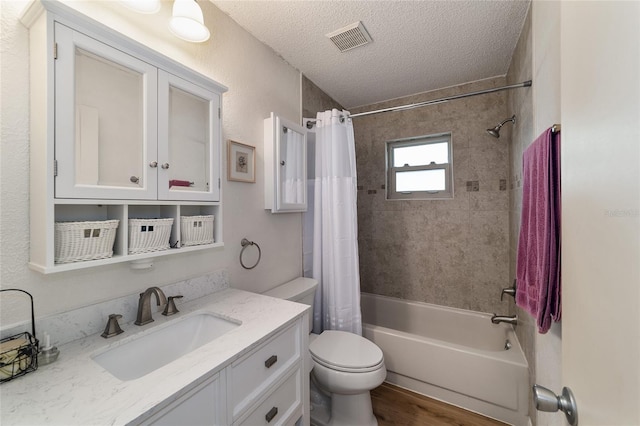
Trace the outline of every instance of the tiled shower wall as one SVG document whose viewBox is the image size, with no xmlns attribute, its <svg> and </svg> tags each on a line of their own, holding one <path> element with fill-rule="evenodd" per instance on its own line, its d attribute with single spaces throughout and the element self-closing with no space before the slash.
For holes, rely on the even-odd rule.
<svg viewBox="0 0 640 426">
<path fill-rule="evenodd" d="M 405 111 L 385 113 L 354 118 L 358 180 L 358 218 L 361 289 L 366 292 L 458 308 L 503 314 L 508 313 L 510 301 L 500 302 L 500 289 L 509 286 L 509 179 L 509 148 L 511 124 L 504 125 L 500 140 L 489 136 L 484 130 L 513 115 L 507 106 L 507 92 L 498 92 Z M 454 198 L 446 200 L 387 201 L 385 195 L 385 141 L 437 133 L 451 132 L 453 148 Z M 406 97 L 350 110 L 354 113 L 413 103 L 505 85 L 504 76 L 450 88 Z M 467 181 L 479 181 L 478 192 L 467 192 Z"/>
</svg>

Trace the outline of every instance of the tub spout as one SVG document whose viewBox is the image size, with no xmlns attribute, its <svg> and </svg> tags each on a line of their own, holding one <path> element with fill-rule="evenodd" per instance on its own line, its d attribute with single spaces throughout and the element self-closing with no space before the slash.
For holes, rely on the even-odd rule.
<svg viewBox="0 0 640 426">
<path fill-rule="evenodd" d="M 498 324 L 503 322 L 506 323 L 516 326 L 518 321 L 517 315 L 509 316 L 500 316 L 494 313 L 492 317 L 491 318 L 491 322 L 494 324 Z"/>
</svg>

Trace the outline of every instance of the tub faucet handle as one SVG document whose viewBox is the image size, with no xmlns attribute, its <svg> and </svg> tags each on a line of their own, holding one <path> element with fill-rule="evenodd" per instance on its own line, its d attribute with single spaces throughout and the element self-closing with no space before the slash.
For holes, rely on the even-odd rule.
<svg viewBox="0 0 640 426">
<path fill-rule="evenodd" d="M 514 278 L 513 286 L 508 288 L 503 288 L 501 292 L 501 295 L 500 300 L 503 301 L 503 298 L 505 294 L 507 294 L 511 296 L 515 299 L 516 293 L 516 281 Z"/>
</svg>

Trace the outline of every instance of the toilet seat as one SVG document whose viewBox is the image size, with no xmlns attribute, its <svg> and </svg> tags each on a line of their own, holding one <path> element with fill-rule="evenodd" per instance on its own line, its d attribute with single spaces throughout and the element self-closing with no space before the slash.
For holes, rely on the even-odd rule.
<svg viewBox="0 0 640 426">
<path fill-rule="evenodd" d="M 384 361 L 383 354 L 380 348 L 370 341 L 358 335 L 348 332 L 332 330 L 327 330 L 311 341 L 309 348 L 312 359 L 319 364 L 327 368 L 337 371 L 359 373 L 374 371 L 384 366 Z"/>
</svg>

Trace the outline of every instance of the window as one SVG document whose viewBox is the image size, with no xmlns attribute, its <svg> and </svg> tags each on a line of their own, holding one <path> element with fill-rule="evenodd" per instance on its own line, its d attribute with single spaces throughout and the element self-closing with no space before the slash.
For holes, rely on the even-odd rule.
<svg viewBox="0 0 640 426">
<path fill-rule="evenodd" d="M 453 183 L 451 136 L 450 132 L 442 134 L 423 136 L 387 142 L 387 199 L 430 199 L 453 198 Z"/>
</svg>

